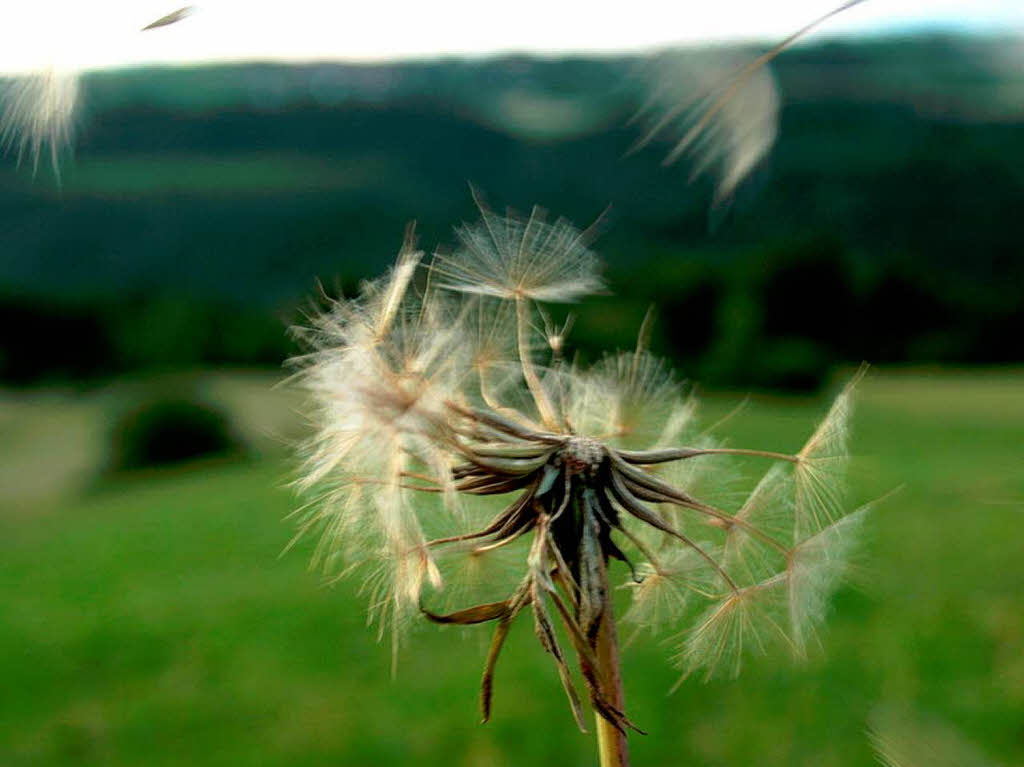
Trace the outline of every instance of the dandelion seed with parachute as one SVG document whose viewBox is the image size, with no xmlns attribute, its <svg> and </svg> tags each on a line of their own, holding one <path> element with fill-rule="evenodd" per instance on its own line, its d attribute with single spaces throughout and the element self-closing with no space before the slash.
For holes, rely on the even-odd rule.
<svg viewBox="0 0 1024 767">
<path fill-rule="evenodd" d="M 695 159 L 691 179 L 711 171 L 717 177 L 715 200 L 719 203 L 729 199 L 740 185 L 769 153 L 778 135 L 780 96 L 770 65 L 775 58 L 828 20 L 865 2 L 861 0 L 847 0 L 793 33 L 761 55 L 753 56 L 715 51 L 697 53 L 669 52 L 654 58 L 641 73 L 645 94 L 644 103 L 633 120 L 646 123 L 646 129 L 629 151 L 636 152 L 662 137 L 667 137 L 671 146 L 662 164 L 671 165 L 687 154 Z"/>
<path fill-rule="evenodd" d="M 48 158 L 56 178 L 60 179 L 61 158 L 72 145 L 75 129 L 75 119 L 82 102 L 81 76 L 87 66 L 76 52 L 82 49 L 82 41 L 92 41 L 92 50 L 102 50 L 103 45 L 136 34 L 139 30 L 120 30 L 124 19 L 111 11 L 103 13 L 84 5 L 67 14 L 66 8 L 55 8 L 44 35 L 34 31 L 36 45 L 45 64 L 35 66 L 36 70 L 14 75 L 0 93 L 0 147 L 16 156 L 18 162 L 29 161 L 35 175 L 41 158 Z M 142 32 L 176 24 L 193 13 L 195 6 L 186 6 L 163 16 L 142 28 Z"/>
</svg>

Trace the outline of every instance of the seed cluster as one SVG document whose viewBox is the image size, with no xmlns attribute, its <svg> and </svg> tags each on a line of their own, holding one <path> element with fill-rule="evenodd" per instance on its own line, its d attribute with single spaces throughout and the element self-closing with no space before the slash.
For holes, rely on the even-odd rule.
<svg viewBox="0 0 1024 767">
<path fill-rule="evenodd" d="M 484 719 L 490 715 L 495 668 L 509 629 L 519 616 L 530 613 L 539 644 L 554 661 L 576 721 L 583 728 L 582 705 L 556 627 L 560 623 L 596 712 L 618 732 L 633 727 L 623 712 L 613 598 L 613 561 L 623 562 L 634 601 L 625 617 L 642 626 L 674 628 L 680 639 L 679 664 L 684 673 L 737 672 L 745 646 L 761 650 L 775 637 L 802 653 L 843 573 L 846 552 L 862 513 L 845 514 L 840 493 L 851 390 L 848 386 L 803 448 L 795 453 L 725 447 L 694 430 L 694 407 L 665 364 L 646 351 L 646 325 L 635 350 L 608 356 L 589 369 L 563 359 L 567 321 L 559 332 L 539 302 L 572 299 L 601 287 L 587 235 L 561 220 L 549 225 L 537 210 L 526 220 L 482 210 L 482 222 L 456 230 L 462 247 L 425 267 L 410 235 L 390 276 L 366 285 L 360 298 L 334 302 L 303 334 L 311 353 L 299 360 L 299 380 L 310 394 L 317 432 L 307 445 L 302 487 L 320 492 L 305 512 L 301 530 L 322 529 L 318 556 L 328 570 L 347 572 L 360 564 L 375 564 L 367 580 L 373 614 L 392 627 L 396 647 L 402 624 L 415 613 L 445 624 L 496 624 L 480 687 Z M 771 467 L 738 508 L 716 501 L 726 461 L 768 462 Z M 511 499 L 482 520 L 486 497 Z M 510 577 L 489 574 L 488 566 L 505 563 Z"/>
</svg>

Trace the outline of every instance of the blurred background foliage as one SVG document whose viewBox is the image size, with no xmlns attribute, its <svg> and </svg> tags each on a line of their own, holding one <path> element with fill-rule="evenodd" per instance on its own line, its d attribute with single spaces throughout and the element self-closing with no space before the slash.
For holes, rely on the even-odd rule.
<svg viewBox="0 0 1024 767">
<path fill-rule="evenodd" d="M 479 186 L 494 206 L 525 210 L 537 203 L 584 226 L 611 205 L 597 248 L 607 263 L 614 296 L 582 308 L 574 339 L 584 353 L 628 345 L 648 304 L 660 311 L 655 348 L 681 362 L 685 374 L 714 385 L 814 388 L 836 363 L 1000 363 L 1021 359 L 1024 218 L 1024 77 L 1008 40 L 926 37 L 827 44 L 788 52 L 775 69 L 783 97 L 780 140 L 764 165 L 730 204 L 711 206 L 711 180 L 688 184 L 688 164 L 661 167 L 668 143 L 623 158 L 642 130 L 627 123 L 643 102 L 644 61 L 640 58 L 551 60 L 507 59 L 378 65 L 241 65 L 96 73 L 86 79 L 76 148 L 59 184 L 7 164 L 0 172 L 0 379 L 14 384 L 100 377 L 134 370 L 215 364 L 276 365 L 292 350 L 284 332 L 321 279 L 330 291 L 352 292 L 359 280 L 379 273 L 394 257 L 406 222 L 415 219 L 426 250 L 451 242 L 451 225 L 475 216 L 466 182 Z"/>
<path fill-rule="evenodd" d="M 281 361 L 296 351 L 287 332 L 320 292 L 349 295 L 390 263 L 412 218 L 426 250 L 452 242 L 451 225 L 476 217 L 467 183 L 476 184 L 495 208 L 541 205 L 584 226 L 610 206 L 598 242 L 612 293 L 580 305 L 571 341 L 584 360 L 632 344 L 647 307 L 655 305 L 654 348 L 707 390 L 703 421 L 736 444 L 792 451 L 813 426 L 843 368 L 873 362 L 854 424 L 857 501 L 904 488 L 875 512 L 858 588 L 843 589 L 819 651 L 803 666 L 776 657 L 755 659 L 739 682 L 687 683 L 672 697 L 671 637 L 639 638 L 625 652 L 629 714 L 652 735 L 631 739 L 637 765 L 873 765 L 866 728 L 880 705 L 906 707 L 943 722 L 1004 765 L 1024 762 L 1024 571 L 1020 569 L 1021 445 L 1024 440 L 1024 258 L 1024 56 L 1019 39 L 913 37 L 826 43 L 789 50 L 774 67 L 783 102 L 779 143 L 729 204 L 713 205 L 712 179 L 690 181 L 691 165 L 662 166 L 671 138 L 626 157 L 643 128 L 629 122 L 645 100 L 644 58 L 447 60 L 370 66 L 264 64 L 113 71 L 86 76 L 76 144 L 57 182 L 47 170 L 0 164 L 0 673 L 10 694 L 0 696 L 0 765 L 354 764 L 585 765 L 595 761 L 592 741 L 574 732 L 555 680 L 526 632 L 513 632 L 498 670 L 494 721 L 477 725 L 476 686 L 487 639 L 478 632 L 422 626 L 400 654 L 398 680 L 388 681 L 389 653 L 365 627 L 365 598 L 351 580 L 328 591 L 307 568 L 310 543 L 278 559 L 291 534 L 290 449 L 304 429 L 295 394 L 279 386 Z M 722 466 L 742 486 L 756 466 Z"/>
</svg>

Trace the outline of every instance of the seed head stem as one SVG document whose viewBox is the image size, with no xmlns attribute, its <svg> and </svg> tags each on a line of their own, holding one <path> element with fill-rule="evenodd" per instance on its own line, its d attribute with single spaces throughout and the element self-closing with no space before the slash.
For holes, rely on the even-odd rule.
<svg viewBox="0 0 1024 767">
<path fill-rule="evenodd" d="M 613 606 L 607 572 L 607 562 L 605 559 L 599 569 L 605 593 L 609 595 L 605 605 L 599 626 L 595 653 L 598 664 L 597 672 L 603 682 L 602 686 L 610 704 L 620 711 L 624 711 L 624 705 L 618 645 Z M 600 762 L 600 767 L 628 767 L 629 762 L 626 735 L 599 713 L 595 712 L 596 725 Z"/>
<path fill-rule="evenodd" d="M 792 463 L 799 463 L 800 458 L 796 455 L 764 450 L 731 448 L 669 448 L 638 451 L 618 450 L 619 455 L 627 461 L 637 465 L 650 465 L 688 459 L 699 456 L 710 455 L 729 455 L 759 457 Z"/>
<path fill-rule="evenodd" d="M 548 429 L 557 428 L 558 420 L 550 400 L 535 370 L 529 348 L 530 323 L 529 318 L 529 306 L 526 299 L 522 297 L 516 297 L 517 340 L 519 356 L 524 379 L 537 407 L 543 423 Z"/>
</svg>

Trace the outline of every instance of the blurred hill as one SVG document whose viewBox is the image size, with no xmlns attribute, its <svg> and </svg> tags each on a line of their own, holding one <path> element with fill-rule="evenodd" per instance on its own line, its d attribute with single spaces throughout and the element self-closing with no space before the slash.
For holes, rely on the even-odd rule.
<svg viewBox="0 0 1024 767">
<path fill-rule="evenodd" d="M 126 370 L 214 363 L 276 364 L 291 352 L 284 330 L 319 279 L 343 292 L 393 259 L 407 221 L 416 219 L 424 248 L 451 241 L 451 225 L 475 216 L 466 182 L 480 186 L 494 206 L 527 210 L 534 202 L 584 225 L 612 205 L 599 249 L 616 295 L 584 307 L 574 335 L 585 356 L 607 346 L 628 345 L 648 303 L 660 307 L 658 350 L 682 361 L 686 374 L 721 384 L 814 387 L 831 366 L 842 361 L 991 363 L 1023 360 L 1024 217 L 1024 41 L 924 37 L 803 47 L 784 54 L 774 71 L 783 96 L 780 140 L 767 161 L 729 206 L 714 207 L 707 179 L 690 184 L 688 164 L 661 167 L 668 143 L 625 157 L 642 128 L 629 122 L 646 99 L 645 61 L 641 58 L 546 60 L 517 58 L 380 65 L 248 65 L 119 71 L 88 76 L 74 155 L 64 167 L 61 182 L 7 162 L 0 169 L 0 378 L 13 383 L 106 376 Z"/>
</svg>

